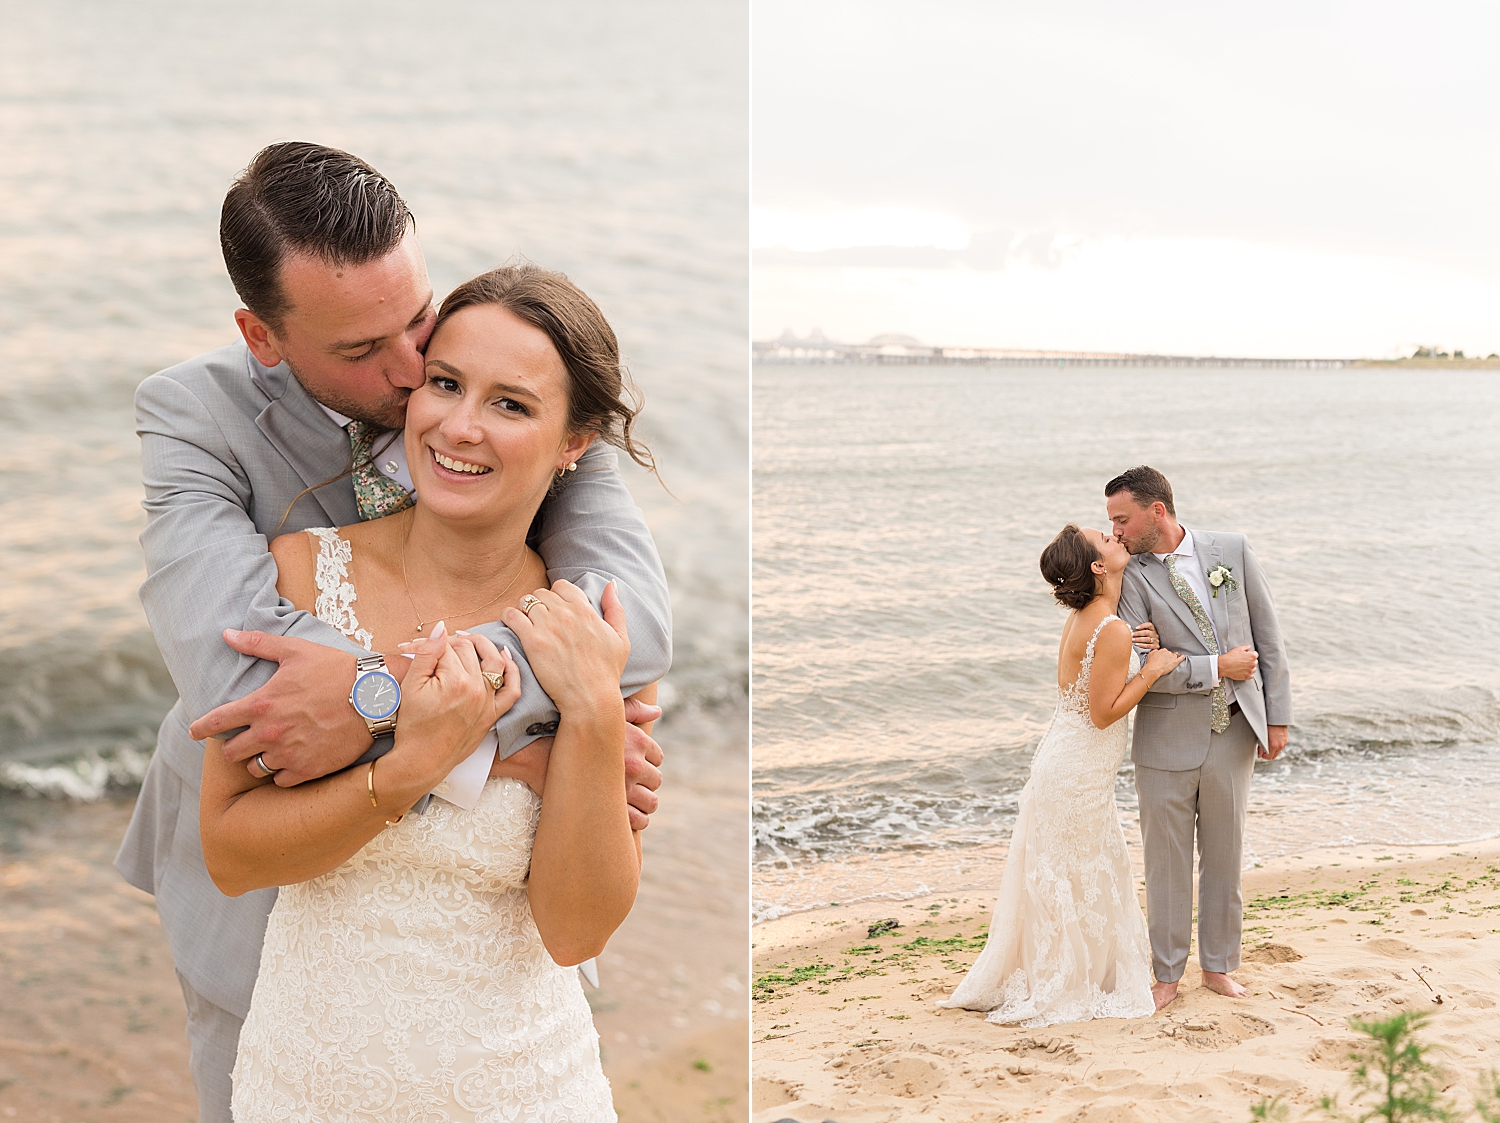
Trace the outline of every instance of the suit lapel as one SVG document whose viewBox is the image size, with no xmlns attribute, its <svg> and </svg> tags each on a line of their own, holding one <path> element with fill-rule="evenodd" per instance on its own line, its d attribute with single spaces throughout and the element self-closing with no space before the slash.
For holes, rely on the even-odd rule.
<svg viewBox="0 0 1500 1123">
<path fill-rule="evenodd" d="M 1153 585 L 1164 602 L 1177 614 L 1193 635 L 1199 636 L 1198 625 L 1189 608 L 1182 600 L 1173 586 L 1165 565 L 1153 555 L 1145 554 L 1139 556 L 1139 562 L 1148 582 Z"/>
<path fill-rule="evenodd" d="M 247 353 L 251 377 L 271 401 L 256 418 L 256 424 L 268 440 L 290 464 L 307 487 L 319 485 L 347 470 L 350 464 L 349 439 L 322 410 L 283 364 L 275 368 L 264 368 Z M 310 494 L 335 526 L 342 526 L 360 521 L 352 486 L 347 478 L 319 489 Z"/>
<path fill-rule="evenodd" d="M 1204 584 L 1209 590 L 1210 596 L 1207 606 L 1212 616 L 1221 649 L 1228 650 L 1228 636 L 1227 589 L 1220 589 L 1221 595 L 1215 597 L 1213 587 L 1208 580 L 1208 571 L 1223 563 L 1223 549 L 1215 544 L 1215 538 L 1209 533 L 1193 532 L 1195 552 L 1204 577 Z"/>
</svg>

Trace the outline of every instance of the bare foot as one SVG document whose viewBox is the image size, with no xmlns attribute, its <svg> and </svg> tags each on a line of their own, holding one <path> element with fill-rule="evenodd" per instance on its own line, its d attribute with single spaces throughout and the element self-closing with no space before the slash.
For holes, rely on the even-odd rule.
<svg viewBox="0 0 1500 1123">
<path fill-rule="evenodd" d="M 1209 972 L 1205 971 L 1203 975 L 1203 985 L 1221 995 L 1233 998 L 1244 998 L 1248 993 L 1247 989 L 1235 981 L 1226 973 Z"/>
<path fill-rule="evenodd" d="M 1178 993 L 1179 982 L 1155 982 L 1152 986 L 1152 992 L 1156 1011 L 1159 1011 L 1174 1001 Z"/>
</svg>

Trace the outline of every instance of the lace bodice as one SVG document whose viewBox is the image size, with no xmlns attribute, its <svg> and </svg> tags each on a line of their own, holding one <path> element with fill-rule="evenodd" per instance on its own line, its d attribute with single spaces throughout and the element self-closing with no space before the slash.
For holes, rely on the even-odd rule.
<svg viewBox="0 0 1500 1123">
<path fill-rule="evenodd" d="M 1115 800 L 1115 781 L 1127 748 L 1127 721 L 1122 718 L 1101 731 L 1089 718 L 1088 691 L 1098 634 L 1115 616 L 1100 622 L 1089 641 L 1077 680 L 1060 691 L 1054 717 L 1037 748 L 1023 793 L 986 947 L 952 996 L 938 1005 L 989 1011 L 988 1021 L 1033 1027 L 1105 1017 L 1147 1016 L 1153 1012 L 1149 947 Z M 1131 651 L 1129 677 L 1139 673 L 1139 658 Z"/>
<path fill-rule="evenodd" d="M 602 1123 L 616 1119 L 599 1060 L 597 1036 L 576 969 L 559 967 L 548 955 L 531 915 L 526 884 L 540 801 L 526 785 L 512 779 L 492 779 L 472 811 L 435 799 L 423 816 L 408 815 L 330 873 L 281 890 L 269 920 L 256 987 L 240 1039 L 232 1106 L 237 1123 L 277 1120 L 338 1123 L 376 1119 L 430 1123 L 540 1121 L 551 1123 Z M 355 593 L 348 581 L 350 545 L 331 530 L 319 530 L 317 616 L 369 646 L 354 614 Z"/>
</svg>

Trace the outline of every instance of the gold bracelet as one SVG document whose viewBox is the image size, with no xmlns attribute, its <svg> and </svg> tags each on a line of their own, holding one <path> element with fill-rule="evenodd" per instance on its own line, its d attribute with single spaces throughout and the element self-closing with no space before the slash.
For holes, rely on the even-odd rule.
<svg viewBox="0 0 1500 1123">
<path fill-rule="evenodd" d="M 376 760 L 371 760 L 367 772 L 367 785 L 372 807 L 379 809 L 374 785 L 373 772 Z M 404 818 L 405 812 L 395 820 L 386 820 L 386 826 L 391 827 L 399 824 Z"/>
</svg>

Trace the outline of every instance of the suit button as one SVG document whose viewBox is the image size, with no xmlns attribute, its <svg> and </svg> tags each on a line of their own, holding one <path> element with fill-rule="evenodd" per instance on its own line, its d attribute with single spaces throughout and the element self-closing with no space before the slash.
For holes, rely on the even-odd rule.
<svg viewBox="0 0 1500 1123">
<path fill-rule="evenodd" d="M 526 728 L 526 734 L 534 736 L 543 734 L 546 730 L 545 723 L 533 723 Z"/>
<path fill-rule="evenodd" d="M 546 722 L 542 729 L 548 734 L 555 734 L 559 726 L 560 722 L 557 720 Z"/>
</svg>

